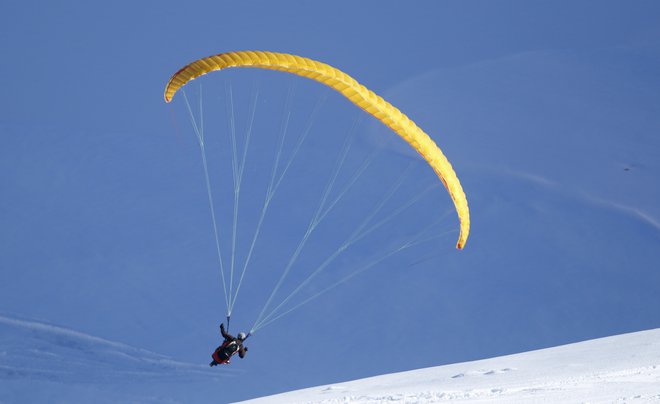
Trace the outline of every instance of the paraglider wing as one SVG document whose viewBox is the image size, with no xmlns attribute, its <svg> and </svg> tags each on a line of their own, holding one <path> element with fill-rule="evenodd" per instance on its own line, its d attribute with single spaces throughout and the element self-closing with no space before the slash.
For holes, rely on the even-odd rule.
<svg viewBox="0 0 660 404">
<path fill-rule="evenodd" d="M 313 79 L 330 87 L 339 92 L 355 104 L 382 122 L 403 138 L 407 142 L 428 162 L 447 189 L 454 203 L 460 222 L 460 233 L 456 247 L 462 250 L 468 238 L 470 227 L 469 211 L 466 197 L 461 185 L 450 163 L 433 140 L 409 118 L 395 107 L 345 73 L 329 65 L 303 57 L 281 53 L 253 51 L 241 51 L 224 53 L 200 59 L 184 67 L 172 76 L 166 87 L 164 96 L 166 102 L 170 102 L 177 90 L 191 80 L 212 71 L 233 67 L 250 67 L 282 71 Z"/>
</svg>

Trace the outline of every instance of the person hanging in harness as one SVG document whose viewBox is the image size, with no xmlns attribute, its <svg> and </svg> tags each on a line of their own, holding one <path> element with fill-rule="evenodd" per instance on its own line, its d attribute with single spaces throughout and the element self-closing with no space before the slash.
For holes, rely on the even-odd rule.
<svg viewBox="0 0 660 404">
<path fill-rule="evenodd" d="M 212 355 L 213 361 L 208 365 L 212 367 L 221 364 L 230 364 L 230 358 L 237 352 L 240 358 L 244 358 L 248 348 L 243 345 L 243 343 L 247 338 L 249 336 L 242 332 L 235 337 L 225 331 L 224 324 L 220 324 L 220 330 L 221 334 L 225 341 L 216 349 Z"/>
</svg>

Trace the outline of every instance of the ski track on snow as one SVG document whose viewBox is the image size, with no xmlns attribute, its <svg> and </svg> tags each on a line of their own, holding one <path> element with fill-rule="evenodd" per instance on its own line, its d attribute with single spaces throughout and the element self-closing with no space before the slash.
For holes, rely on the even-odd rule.
<svg viewBox="0 0 660 404">
<path fill-rule="evenodd" d="M 541 175 L 504 167 L 490 166 L 480 166 L 474 165 L 480 169 L 486 170 L 491 173 L 497 173 L 501 176 L 515 178 L 527 181 L 547 190 L 564 195 L 568 195 L 585 204 L 602 207 L 611 210 L 638 221 L 645 223 L 660 232 L 660 221 L 647 212 L 637 207 L 628 205 L 609 199 L 597 196 L 581 189 L 576 189 L 568 185 L 562 184 L 547 178 Z"/>
<path fill-rule="evenodd" d="M 228 369 L 221 373 L 209 373 L 206 366 L 180 362 L 150 351 L 65 328 L 40 322 L 9 317 L 0 314 L 0 328 L 10 328 L 12 332 L 4 332 L 0 339 L 0 380 L 17 380 L 28 379 L 58 382 L 105 382 L 114 380 L 138 382 L 145 379 L 174 380 L 218 378 L 236 372 Z"/>
</svg>

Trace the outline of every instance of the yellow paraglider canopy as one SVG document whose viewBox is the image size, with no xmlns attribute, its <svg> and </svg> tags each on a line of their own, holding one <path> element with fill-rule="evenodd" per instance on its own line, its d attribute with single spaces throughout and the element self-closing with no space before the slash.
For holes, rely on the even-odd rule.
<svg viewBox="0 0 660 404">
<path fill-rule="evenodd" d="M 193 79 L 212 71 L 233 67 L 249 67 L 283 71 L 312 79 L 329 86 L 339 92 L 355 104 L 382 122 L 403 138 L 407 142 L 423 157 L 434 170 L 448 191 L 454 203 L 460 222 L 460 232 L 456 247 L 462 250 L 468 238 L 470 227 L 469 211 L 466 197 L 461 185 L 451 165 L 440 149 L 432 139 L 410 119 L 398 109 L 342 71 L 321 62 L 290 54 L 258 51 L 240 51 L 224 53 L 200 59 L 182 68 L 172 76 L 166 87 L 164 96 L 166 102 L 170 102 L 177 90 Z"/>
</svg>

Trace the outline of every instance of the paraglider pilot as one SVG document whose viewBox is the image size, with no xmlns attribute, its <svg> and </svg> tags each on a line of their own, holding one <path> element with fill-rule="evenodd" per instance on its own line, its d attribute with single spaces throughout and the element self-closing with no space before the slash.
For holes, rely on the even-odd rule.
<svg viewBox="0 0 660 404">
<path fill-rule="evenodd" d="M 216 349 L 212 355 L 213 361 L 208 365 L 212 367 L 221 364 L 226 364 L 230 363 L 230 359 L 234 354 L 238 353 L 239 357 L 243 358 L 248 350 L 249 349 L 242 344 L 247 339 L 247 335 L 243 332 L 239 333 L 237 337 L 235 337 L 225 331 L 224 324 L 220 324 L 220 330 L 221 334 L 225 341 Z"/>
</svg>

